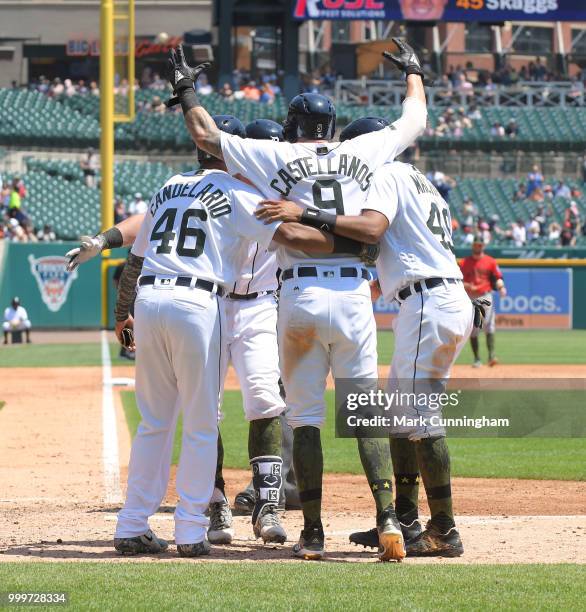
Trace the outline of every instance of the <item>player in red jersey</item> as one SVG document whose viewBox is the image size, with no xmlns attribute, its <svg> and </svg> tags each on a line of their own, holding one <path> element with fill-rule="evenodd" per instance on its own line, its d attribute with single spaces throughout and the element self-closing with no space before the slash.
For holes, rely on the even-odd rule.
<svg viewBox="0 0 586 612">
<path fill-rule="evenodd" d="M 464 259 L 460 263 L 464 281 L 464 287 L 471 299 L 482 297 L 489 300 L 490 305 L 487 309 L 483 327 L 486 335 L 489 358 L 488 364 L 492 367 L 498 363 L 494 350 L 495 346 L 495 314 L 492 297 L 492 291 L 496 289 L 503 298 L 507 293 L 504 283 L 503 277 L 496 260 L 492 257 L 484 253 L 484 244 L 482 236 L 475 236 L 472 248 L 472 254 Z M 483 364 L 480 359 L 478 337 L 480 329 L 474 328 L 470 337 L 471 346 L 474 354 L 474 367 L 479 367 Z"/>
</svg>

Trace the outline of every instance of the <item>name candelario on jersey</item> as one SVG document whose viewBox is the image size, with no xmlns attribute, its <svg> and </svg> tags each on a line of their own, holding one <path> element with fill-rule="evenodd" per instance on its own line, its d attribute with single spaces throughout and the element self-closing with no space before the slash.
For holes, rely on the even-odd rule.
<svg viewBox="0 0 586 612">
<path fill-rule="evenodd" d="M 308 156 L 298 158 L 288 163 L 277 171 L 277 176 L 270 183 L 271 188 L 284 197 L 288 196 L 295 185 L 304 178 L 329 175 L 338 176 L 343 175 L 354 179 L 359 185 L 361 191 L 366 192 L 370 186 L 373 174 L 367 164 L 354 155 L 342 154 L 336 157 L 323 158 Z"/>
<path fill-rule="evenodd" d="M 228 198 L 221 189 L 216 187 L 213 183 L 208 183 L 202 187 L 201 181 L 194 183 L 179 183 L 167 185 L 164 187 L 152 198 L 149 209 L 152 216 L 155 215 L 160 206 L 169 200 L 177 198 L 187 198 L 199 200 L 213 219 L 230 213 L 232 209 Z"/>
</svg>

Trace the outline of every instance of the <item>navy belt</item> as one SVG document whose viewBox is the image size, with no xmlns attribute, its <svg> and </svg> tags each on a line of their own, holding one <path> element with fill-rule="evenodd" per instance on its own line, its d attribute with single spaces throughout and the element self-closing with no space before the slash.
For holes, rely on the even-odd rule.
<svg viewBox="0 0 586 612">
<path fill-rule="evenodd" d="M 438 277 L 434 277 L 413 283 L 412 286 L 415 293 L 421 293 L 424 286 L 428 289 L 432 289 L 444 283 L 445 281 L 451 284 L 457 284 L 459 280 L 451 278 L 445 279 Z M 400 300 L 404 300 L 410 296 L 413 292 L 410 285 L 398 292 L 398 297 Z"/>
<path fill-rule="evenodd" d="M 274 292 L 274 290 L 267 290 L 269 291 L 256 292 L 246 293 L 248 294 L 229 293 L 227 297 L 234 300 L 251 300 L 268 295 L 272 295 Z"/>
<path fill-rule="evenodd" d="M 342 267 L 340 269 L 339 276 L 344 277 L 361 277 L 366 280 L 370 279 L 369 271 L 364 268 L 359 269 L 352 267 Z M 298 267 L 296 277 L 319 277 L 317 267 L 311 266 L 305 267 Z M 292 268 L 283 271 L 281 279 L 284 281 L 294 278 L 295 274 L 294 269 Z M 324 276 L 328 276 L 327 271 Z"/>
<path fill-rule="evenodd" d="M 194 281 L 193 277 L 180 276 L 175 279 L 174 286 L 187 287 L 191 287 L 207 291 L 211 293 L 215 292 L 218 296 L 223 296 L 224 292 L 223 288 L 216 283 L 198 278 Z M 139 280 L 139 286 L 154 285 L 157 277 L 151 274 L 150 276 L 141 276 Z M 171 285 L 170 281 L 168 285 Z"/>
</svg>

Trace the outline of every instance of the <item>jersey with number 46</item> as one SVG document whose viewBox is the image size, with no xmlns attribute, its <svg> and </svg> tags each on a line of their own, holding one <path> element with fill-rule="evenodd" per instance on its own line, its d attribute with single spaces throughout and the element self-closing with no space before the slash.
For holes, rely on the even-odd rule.
<svg viewBox="0 0 586 612">
<path fill-rule="evenodd" d="M 381 130 L 360 136 L 342 143 L 330 142 L 304 142 L 294 143 L 247 139 L 221 132 L 221 144 L 223 156 L 229 172 L 233 174 L 241 174 L 249 180 L 269 199 L 278 200 L 282 198 L 292 200 L 304 208 L 314 207 L 338 214 L 359 215 L 363 209 L 375 170 L 387 162 L 391 161 L 416 139 L 417 134 L 403 116 L 393 124 Z M 329 255 L 318 257 L 280 246 L 278 250 L 278 262 L 281 268 L 285 269 L 299 263 L 352 264 L 359 262 L 358 258 L 346 255 Z M 408 98 L 404 104 L 420 110 L 424 115 L 426 107 L 416 99 Z"/>
<path fill-rule="evenodd" d="M 267 248 L 279 223 L 265 225 L 254 217 L 254 213 L 262 197 L 255 189 L 220 170 L 199 170 L 173 176 L 153 197 L 132 250 L 135 255 L 144 257 L 143 274 L 156 274 L 174 276 L 191 276 L 229 286 L 236 281 L 252 240 L 258 241 L 262 248 Z"/>
<path fill-rule="evenodd" d="M 389 221 L 389 226 L 381 240 L 381 251 L 377 263 L 378 277 L 385 300 L 391 301 L 399 289 L 414 281 L 434 277 L 462 279 L 462 275 L 454 254 L 449 206 L 425 176 L 414 166 L 400 162 L 392 162 L 383 166 L 375 174 L 365 208 L 375 210 L 385 215 Z"/>
</svg>

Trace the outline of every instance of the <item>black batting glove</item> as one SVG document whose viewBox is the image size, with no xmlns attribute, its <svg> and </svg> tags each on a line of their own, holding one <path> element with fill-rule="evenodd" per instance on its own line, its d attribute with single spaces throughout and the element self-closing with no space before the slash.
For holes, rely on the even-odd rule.
<svg viewBox="0 0 586 612">
<path fill-rule="evenodd" d="M 362 243 L 362 248 L 359 256 L 361 260 L 365 265 L 370 266 L 375 266 L 375 265 L 380 253 L 380 243 L 372 244 Z"/>
<path fill-rule="evenodd" d="M 424 73 L 419 59 L 413 48 L 403 40 L 398 38 L 392 38 L 392 40 L 396 45 L 399 51 L 397 54 L 392 53 L 388 51 L 383 52 L 383 56 L 394 64 L 396 67 L 407 75 L 414 74 L 424 77 Z"/>
<path fill-rule="evenodd" d="M 175 94 L 179 94 L 186 89 L 193 88 L 200 74 L 209 68 L 210 62 L 205 62 L 194 67 L 190 67 L 186 61 L 182 45 L 179 45 L 176 49 L 172 49 L 169 53 L 169 57 L 167 63 L 167 77 L 172 87 Z"/>
</svg>

